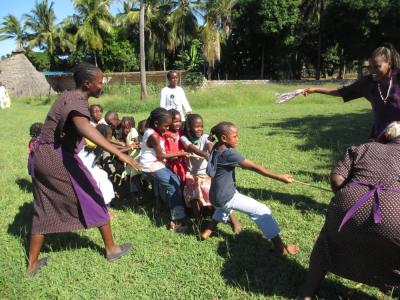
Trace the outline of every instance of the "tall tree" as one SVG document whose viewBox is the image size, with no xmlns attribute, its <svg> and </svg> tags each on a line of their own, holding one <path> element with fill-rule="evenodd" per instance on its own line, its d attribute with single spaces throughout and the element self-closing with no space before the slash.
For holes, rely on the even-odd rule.
<svg viewBox="0 0 400 300">
<path fill-rule="evenodd" d="M 66 46 L 62 37 L 62 31 L 55 25 L 56 16 L 53 8 L 54 2 L 49 3 L 49 0 L 44 0 L 40 2 L 36 2 L 34 7 L 29 14 L 24 14 L 25 22 L 25 29 L 27 32 L 27 36 L 29 43 L 28 45 L 29 49 L 36 47 L 43 49 L 48 53 L 50 61 L 51 69 L 54 69 L 56 64 L 56 53 L 57 49 L 65 49 Z"/>
<path fill-rule="evenodd" d="M 221 43 L 230 35 L 231 19 L 231 12 L 232 8 L 236 2 L 236 0 L 216 0 L 212 1 L 209 1 L 206 5 L 205 23 L 202 29 L 203 52 L 208 64 L 208 69 L 207 71 L 208 79 L 211 80 L 212 72 L 216 62 L 220 62 L 221 50 Z"/>
<path fill-rule="evenodd" d="M 76 40 L 78 45 L 82 45 L 85 51 L 93 55 L 95 64 L 97 67 L 97 52 L 103 48 L 103 36 L 111 34 L 113 30 L 113 19 L 109 11 L 110 7 L 110 0 L 74 0 L 74 7 L 78 14 L 77 20 L 79 21 L 78 28 L 76 35 Z"/>
<path fill-rule="evenodd" d="M 145 27 L 145 0 L 140 0 L 140 19 L 139 23 L 140 39 L 140 71 L 141 93 L 141 98 L 142 100 L 146 100 L 147 96 L 146 75 L 145 54 L 145 33 L 144 35 Z"/>
<path fill-rule="evenodd" d="M 16 41 L 18 49 L 19 48 L 23 48 L 23 44 L 25 39 L 25 34 L 23 28 L 20 21 L 19 22 L 18 18 L 11 14 L 9 14 L 3 18 L 3 21 L 0 26 L 0 40 L 13 39 Z"/>
<path fill-rule="evenodd" d="M 197 17 L 201 17 L 201 13 L 204 8 L 204 2 L 199 0 L 172 0 L 172 9 L 169 14 L 168 21 L 171 27 L 169 34 L 168 41 L 168 49 L 175 51 L 179 47 L 183 48 L 185 46 L 189 44 L 192 39 L 196 36 L 198 28 L 197 23 Z"/>
</svg>

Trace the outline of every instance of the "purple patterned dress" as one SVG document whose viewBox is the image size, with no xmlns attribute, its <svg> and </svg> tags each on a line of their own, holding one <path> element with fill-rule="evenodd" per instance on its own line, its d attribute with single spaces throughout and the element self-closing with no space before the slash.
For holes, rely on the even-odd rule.
<svg viewBox="0 0 400 300">
<path fill-rule="evenodd" d="M 73 231 L 91 227 L 96 227 L 109 223 L 109 218 L 102 194 L 90 173 L 81 161 L 77 155 L 82 146 L 82 139 L 72 121 L 72 116 L 83 116 L 90 119 L 87 99 L 79 90 L 63 92 L 55 102 L 48 113 L 41 133 L 30 154 L 28 166 L 32 179 L 34 191 L 32 234 L 42 234 Z"/>
<path fill-rule="evenodd" d="M 347 149 L 343 159 L 338 162 L 332 173 L 340 175 L 346 179 L 344 187 L 337 191 L 327 210 L 325 223 L 315 244 L 309 264 L 321 266 L 325 270 L 349 279 L 378 287 L 391 286 L 400 286 L 400 149 L 400 145 L 395 143 L 383 144 L 374 142 Z M 340 225 L 347 211 L 370 191 L 370 187 L 355 182 L 374 185 L 379 183 L 386 188 L 379 192 L 379 200 L 381 216 L 380 224 L 375 222 L 374 204 L 376 200 L 373 196 L 359 208 L 347 223 L 338 231 Z"/>
</svg>

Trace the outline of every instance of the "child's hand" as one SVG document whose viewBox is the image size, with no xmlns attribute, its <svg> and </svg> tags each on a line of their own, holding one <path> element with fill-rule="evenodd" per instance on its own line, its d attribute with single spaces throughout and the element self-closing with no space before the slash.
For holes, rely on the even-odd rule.
<svg viewBox="0 0 400 300">
<path fill-rule="evenodd" d="M 182 150 L 178 152 L 179 154 L 179 156 L 187 157 L 188 158 L 192 156 L 192 154 L 184 151 L 185 150 Z"/>
<path fill-rule="evenodd" d="M 278 176 L 278 180 L 279 180 L 286 183 L 292 183 L 294 179 L 291 175 L 287 174 L 283 174 Z"/>
<path fill-rule="evenodd" d="M 125 154 L 121 154 L 118 158 L 121 162 L 125 163 L 130 166 L 134 169 L 138 171 L 142 169 L 141 168 L 138 162 L 131 157 Z"/>
</svg>

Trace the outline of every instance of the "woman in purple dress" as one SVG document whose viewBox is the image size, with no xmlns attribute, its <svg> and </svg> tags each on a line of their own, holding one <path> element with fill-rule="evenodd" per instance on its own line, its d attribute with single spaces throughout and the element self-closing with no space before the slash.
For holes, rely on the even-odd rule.
<svg viewBox="0 0 400 300">
<path fill-rule="evenodd" d="M 341 88 L 331 89 L 319 87 L 314 87 L 306 88 L 303 93 L 306 97 L 308 94 L 317 93 L 342 97 L 345 102 L 359 98 L 364 97 L 372 104 L 373 116 L 374 121 L 372 131 L 372 138 L 377 139 L 385 127 L 391 122 L 400 120 L 400 58 L 398 52 L 394 49 L 392 45 L 376 48 L 370 58 L 369 63 L 371 74 L 367 76 L 363 77 L 352 84 Z"/>
<path fill-rule="evenodd" d="M 312 299 L 328 271 L 351 280 L 378 287 L 385 290 L 400 286 L 400 179 L 400 122 L 392 122 L 383 132 L 382 137 L 386 143 L 371 142 L 355 147 L 348 148 L 331 173 L 331 183 L 334 196 L 329 204 L 324 225 L 312 251 L 307 281 L 301 295 L 301 299 Z"/>
<path fill-rule="evenodd" d="M 103 86 L 103 74 L 99 68 L 89 64 L 83 63 L 75 67 L 74 74 L 76 89 L 71 91 L 66 91 L 61 94 L 52 106 L 47 116 L 41 133 L 34 145 L 30 154 L 28 166 L 34 189 L 33 218 L 29 252 L 29 261 L 27 271 L 28 276 L 34 276 L 41 267 L 47 264 L 47 258 L 38 259 L 46 234 L 72 231 L 94 227 L 98 227 L 105 245 L 106 257 L 109 261 L 113 261 L 128 253 L 132 249 L 130 244 L 116 245 L 113 240 L 107 209 L 102 194 L 92 176 L 77 155 L 83 144 L 83 137 L 88 139 L 107 151 L 114 154 L 122 161 L 137 169 L 139 168 L 138 164 L 130 157 L 122 153 L 108 142 L 95 128 L 90 125 L 90 116 L 88 102 L 89 97 L 99 97 Z"/>
</svg>

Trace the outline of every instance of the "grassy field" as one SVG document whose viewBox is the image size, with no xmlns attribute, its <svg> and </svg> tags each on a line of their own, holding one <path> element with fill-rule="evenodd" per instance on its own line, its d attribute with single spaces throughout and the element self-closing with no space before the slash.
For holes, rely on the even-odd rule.
<svg viewBox="0 0 400 300">
<path fill-rule="evenodd" d="M 261 299 L 293 299 L 304 280 L 313 244 L 322 226 L 326 209 L 332 195 L 329 189 L 328 177 L 332 166 L 348 146 L 365 142 L 368 138 L 372 121 L 369 105 L 364 99 L 345 104 L 339 99 L 315 95 L 278 106 L 274 102 L 274 92 L 292 90 L 295 86 L 271 85 L 258 86 L 235 86 L 189 92 L 188 97 L 195 111 L 204 117 L 207 129 L 219 121 L 232 121 L 240 127 L 240 142 L 238 150 L 248 158 L 276 172 L 289 172 L 298 179 L 323 189 L 314 188 L 297 184 L 286 185 L 260 176 L 249 171 L 238 170 L 237 175 L 239 190 L 269 205 L 282 229 L 281 235 L 287 242 L 298 243 L 301 248 L 300 254 L 289 258 L 274 255 L 270 242 L 262 238 L 256 226 L 246 216 L 238 214 L 245 230 L 235 236 L 228 226 L 220 225 L 218 234 L 203 242 L 199 240 L 196 226 L 191 234 L 176 234 L 165 229 L 165 217 L 155 216 L 150 193 L 147 206 L 136 207 L 127 203 L 119 209 L 112 209 L 118 217 L 111 222 L 117 242 L 133 242 L 134 252 L 115 263 L 109 263 L 104 259 L 101 238 L 96 229 L 48 236 L 42 255 L 49 255 L 52 261 L 32 280 L 25 276 L 27 239 L 31 224 L 32 187 L 26 170 L 27 158 L 28 129 L 31 123 L 43 120 L 50 106 L 36 102 L 16 101 L 9 111 L 0 111 L 1 129 L 0 134 L 0 201 L 2 208 L 0 212 L 0 299 Z M 372 299 L 378 296 L 377 289 L 366 287 L 355 289 L 356 284 L 329 274 L 320 292 L 320 299 Z M 105 108 L 110 108 L 115 100 L 133 102 L 121 96 L 104 95 Z M 142 107 L 141 112 L 133 114 L 137 121 L 147 116 Z M 147 108 L 158 105 L 154 95 Z"/>
</svg>

